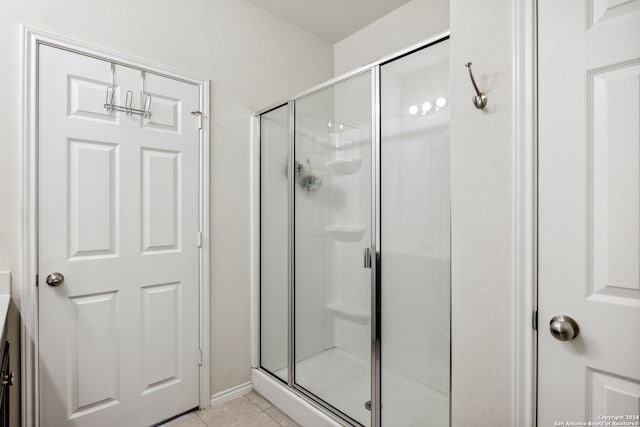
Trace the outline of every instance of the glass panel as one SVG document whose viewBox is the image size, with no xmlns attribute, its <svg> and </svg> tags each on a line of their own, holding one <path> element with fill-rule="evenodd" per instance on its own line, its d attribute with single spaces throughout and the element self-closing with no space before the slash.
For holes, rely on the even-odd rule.
<svg viewBox="0 0 640 427">
<path fill-rule="evenodd" d="M 449 172 L 449 42 L 446 41 L 381 66 L 381 300 L 382 424 L 386 426 L 449 426 L 450 334 L 450 195 Z"/>
<path fill-rule="evenodd" d="M 288 189 L 287 168 L 289 145 L 289 109 L 286 105 L 262 115 L 260 119 L 260 141 L 261 145 L 260 156 L 260 216 L 261 220 L 260 229 L 260 312 L 261 366 L 285 381 L 288 377 L 287 369 L 288 365 L 288 271 Z"/>
<path fill-rule="evenodd" d="M 367 72 L 306 97 L 295 103 L 295 153 L 296 167 L 295 200 L 295 364 L 296 383 L 362 424 L 369 425 L 371 414 L 364 406 L 370 399 L 370 359 L 371 347 L 370 306 L 371 270 L 364 268 L 363 249 L 370 246 L 371 200 L 371 118 L 372 114 L 371 73 Z"/>
</svg>

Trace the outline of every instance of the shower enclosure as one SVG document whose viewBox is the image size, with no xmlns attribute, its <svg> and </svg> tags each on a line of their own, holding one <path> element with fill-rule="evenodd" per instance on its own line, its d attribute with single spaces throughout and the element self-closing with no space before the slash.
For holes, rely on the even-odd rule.
<svg viewBox="0 0 640 427">
<path fill-rule="evenodd" d="M 342 423 L 377 427 L 448 426 L 450 387 L 450 209 L 449 176 L 449 47 L 448 34 L 303 93 L 290 102 L 259 113 L 260 157 L 260 335 L 259 369 L 276 378 L 293 397 L 306 399 Z"/>
</svg>

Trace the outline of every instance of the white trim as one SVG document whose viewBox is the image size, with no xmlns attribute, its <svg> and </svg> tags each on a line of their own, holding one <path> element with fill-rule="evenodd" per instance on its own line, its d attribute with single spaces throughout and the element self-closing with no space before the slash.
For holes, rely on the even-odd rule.
<svg viewBox="0 0 640 427">
<path fill-rule="evenodd" d="M 37 197 L 37 78 L 38 68 L 37 45 L 44 44 L 117 63 L 188 83 L 199 87 L 203 127 L 200 133 L 201 160 L 200 183 L 200 226 L 204 237 L 200 257 L 200 310 L 199 323 L 200 348 L 203 353 L 203 362 L 200 368 L 199 383 L 200 407 L 206 407 L 210 404 L 209 349 L 209 309 L 210 244 L 209 189 L 210 168 L 209 155 L 209 81 L 192 76 L 178 70 L 106 49 L 79 42 L 21 25 L 23 45 L 23 85 L 22 126 L 23 159 L 21 243 L 22 247 L 20 295 L 21 331 L 21 398 L 22 427 L 39 427 L 38 376 L 37 356 L 38 352 L 38 298 L 35 282 L 37 272 L 37 220 L 38 216 Z"/>
<path fill-rule="evenodd" d="M 137 69 L 178 80 L 198 86 L 204 85 L 207 79 L 197 77 L 178 69 L 105 48 L 81 42 L 51 33 L 35 29 L 27 26 L 22 26 L 23 30 L 28 40 L 53 46 L 100 59 L 124 65 L 128 67 Z"/>
<path fill-rule="evenodd" d="M 37 104 L 36 93 L 37 71 L 37 37 L 30 29 L 21 27 L 23 35 L 23 56 L 22 139 L 23 144 L 22 199 L 22 213 L 21 236 L 22 249 L 19 308 L 21 315 L 21 398 L 22 427 L 32 427 L 37 425 L 39 411 L 37 387 L 38 383 L 38 372 L 36 358 L 38 351 L 38 322 L 37 318 L 38 304 L 35 283 L 37 271 L 37 194 L 37 127 L 36 118 Z"/>
<path fill-rule="evenodd" d="M 513 346 L 512 385 L 512 423 L 513 427 L 530 427 L 536 425 L 536 352 L 537 336 L 532 326 L 532 315 L 537 306 L 537 273 L 536 186 L 536 111 L 537 107 L 536 90 L 536 1 L 528 2 L 512 0 L 513 12 L 514 55 L 513 70 L 514 81 L 513 94 L 513 138 L 514 142 L 513 159 L 513 217 L 514 279 L 512 323 L 514 325 L 512 339 Z"/>
<path fill-rule="evenodd" d="M 200 209 L 200 228 L 203 238 L 202 246 L 200 252 L 200 281 L 199 285 L 200 293 L 199 337 L 202 354 L 202 363 L 200 369 L 200 390 L 199 394 L 200 408 L 205 408 L 209 406 L 210 386 L 211 382 L 210 373 L 210 267 L 210 243 L 211 239 L 210 226 L 211 221 L 210 206 L 210 182 L 211 177 L 210 156 L 210 84 L 209 80 L 202 80 L 200 87 L 200 108 L 202 120 L 200 134 L 200 193 L 199 197 Z"/>
<path fill-rule="evenodd" d="M 251 368 L 258 368 L 260 363 L 260 288 L 260 182 L 260 143 L 259 139 L 260 135 L 259 131 L 260 117 L 253 116 L 250 120 L 250 130 L 251 134 L 250 143 L 250 237 L 251 244 L 250 251 L 250 263 L 251 267 L 250 271 L 251 323 Z"/>
<path fill-rule="evenodd" d="M 215 394 L 211 396 L 210 401 L 211 406 L 220 404 L 245 394 L 253 390 L 252 382 L 247 382 Z"/>
</svg>

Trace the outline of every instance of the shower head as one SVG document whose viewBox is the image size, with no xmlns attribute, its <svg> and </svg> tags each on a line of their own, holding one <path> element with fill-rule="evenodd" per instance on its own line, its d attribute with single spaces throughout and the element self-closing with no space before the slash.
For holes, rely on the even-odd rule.
<svg viewBox="0 0 640 427">
<path fill-rule="evenodd" d="M 321 185 L 321 180 L 314 175 L 308 174 L 300 177 L 299 182 L 300 185 L 305 192 L 310 193 L 319 189 Z"/>
</svg>

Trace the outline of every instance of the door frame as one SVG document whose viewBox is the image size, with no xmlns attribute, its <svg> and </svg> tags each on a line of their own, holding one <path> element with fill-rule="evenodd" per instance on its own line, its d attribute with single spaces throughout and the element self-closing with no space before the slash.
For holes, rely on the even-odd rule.
<svg viewBox="0 0 640 427">
<path fill-rule="evenodd" d="M 201 362 L 199 376 L 199 407 L 204 408 L 210 406 L 210 305 L 209 301 L 210 253 L 210 228 L 209 193 L 210 171 L 209 130 L 210 116 L 209 95 L 210 81 L 190 75 L 181 71 L 132 56 L 80 42 L 22 25 L 21 29 L 23 46 L 22 127 L 22 181 L 21 266 L 19 310 L 21 314 L 21 427 L 39 427 L 38 328 L 38 295 L 35 280 L 38 273 L 38 122 L 38 96 L 37 89 L 38 67 L 38 46 L 42 44 L 149 72 L 197 86 L 200 94 L 201 125 L 199 147 L 199 204 L 200 230 L 203 237 L 199 255 L 199 342 L 201 354 Z"/>
<path fill-rule="evenodd" d="M 537 0 L 528 1 L 512 0 L 513 61 L 512 65 L 513 83 L 512 131 L 513 147 L 512 161 L 513 165 L 512 190 L 513 286 L 512 319 L 512 425 L 518 427 L 531 427 L 537 425 L 537 270 L 537 127 L 537 36 L 538 32 L 537 11 Z"/>
</svg>

